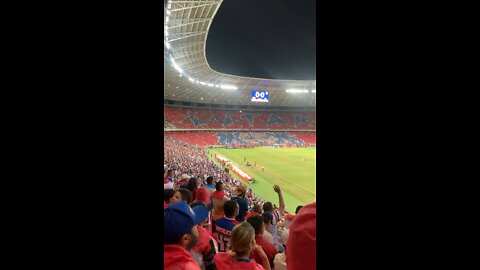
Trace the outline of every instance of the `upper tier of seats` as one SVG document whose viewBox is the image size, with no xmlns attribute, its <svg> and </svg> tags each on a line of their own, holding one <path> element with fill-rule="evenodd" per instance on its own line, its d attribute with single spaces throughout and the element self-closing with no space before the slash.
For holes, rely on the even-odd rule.
<svg viewBox="0 0 480 270">
<path fill-rule="evenodd" d="M 271 112 L 249 111 L 239 112 L 241 111 L 204 109 L 195 109 L 171 107 L 164 107 L 164 127 L 190 129 L 206 129 L 210 128 L 217 129 L 269 129 L 274 130 L 278 129 L 289 130 L 316 130 L 316 117 L 315 112 Z"/>
</svg>

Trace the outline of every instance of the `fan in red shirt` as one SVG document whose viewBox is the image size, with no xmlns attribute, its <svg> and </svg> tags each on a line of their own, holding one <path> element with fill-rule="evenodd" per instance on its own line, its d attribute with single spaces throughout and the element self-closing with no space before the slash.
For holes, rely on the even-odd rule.
<svg viewBox="0 0 480 270">
<path fill-rule="evenodd" d="M 198 242 L 196 246 L 190 251 L 194 259 L 198 262 L 202 269 L 209 270 L 215 270 L 214 260 L 214 255 L 218 253 L 218 244 L 216 240 L 213 236 L 209 229 L 205 228 L 209 225 L 204 221 L 199 223 L 197 227 L 198 231 Z M 199 205 L 206 206 L 201 200 L 198 200 L 190 205 L 194 207 Z"/>
<path fill-rule="evenodd" d="M 164 209 L 164 270 L 176 270 L 185 269 L 200 270 L 201 268 L 188 251 L 198 244 L 198 232 L 197 225 L 207 218 L 208 214 L 207 208 L 203 206 L 197 206 L 192 209 L 186 202 L 182 201 L 170 205 Z"/>
<path fill-rule="evenodd" d="M 197 200 L 196 198 L 198 187 L 198 182 L 197 178 L 193 177 L 188 180 L 188 181 L 185 188 L 191 192 L 192 194 L 192 202 L 196 201 Z"/>
<path fill-rule="evenodd" d="M 253 216 L 248 219 L 247 222 L 251 224 L 255 231 L 255 240 L 257 244 L 261 246 L 268 258 L 271 267 L 273 267 L 273 261 L 275 257 L 275 256 L 278 252 L 274 245 L 270 243 L 263 238 L 264 230 L 264 217 L 262 216 Z M 259 260 L 259 258 L 254 256 L 254 259 Z"/>
<path fill-rule="evenodd" d="M 225 184 L 220 181 L 216 183 L 216 191 L 213 192 L 211 196 L 212 200 L 213 207 L 213 211 L 212 216 L 213 224 L 215 223 L 216 219 L 220 218 L 224 216 L 224 203 L 229 200 L 224 191 L 223 191 L 225 188 Z"/>
<path fill-rule="evenodd" d="M 230 242 L 231 232 L 236 224 L 240 224 L 235 218 L 236 215 L 238 215 L 239 209 L 238 202 L 231 200 L 224 203 L 224 210 L 225 216 L 216 220 L 215 225 L 215 230 L 216 238 L 218 242 L 219 246 L 219 251 L 224 252 L 230 249 Z"/>
<path fill-rule="evenodd" d="M 271 270 L 271 268 L 266 255 L 261 246 L 257 245 L 255 241 L 255 229 L 247 222 L 242 222 L 234 227 L 231 233 L 231 249 L 227 252 L 220 252 L 215 255 L 214 259 L 217 270 Z M 257 257 L 259 260 L 249 258 L 252 256 Z"/>
</svg>

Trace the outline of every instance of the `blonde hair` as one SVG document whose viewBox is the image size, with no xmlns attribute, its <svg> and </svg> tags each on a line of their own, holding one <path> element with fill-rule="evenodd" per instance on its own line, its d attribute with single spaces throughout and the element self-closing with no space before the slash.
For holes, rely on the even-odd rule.
<svg viewBox="0 0 480 270">
<path fill-rule="evenodd" d="M 254 239 L 255 235 L 255 231 L 253 227 L 247 222 L 242 222 L 234 227 L 231 233 L 230 241 L 230 245 L 231 251 L 229 255 L 239 257 L 249 256 L 251 249 L 251 244 Z"/>
</svg>

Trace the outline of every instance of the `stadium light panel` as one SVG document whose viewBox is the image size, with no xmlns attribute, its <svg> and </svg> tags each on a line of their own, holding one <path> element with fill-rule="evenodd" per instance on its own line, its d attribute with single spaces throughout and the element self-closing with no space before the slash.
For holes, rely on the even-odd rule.
<svg viewBox="0 0 480 270">
<path fill-rule="evenodd" d="M 169 17 L 167 15 L 166 19 L 166 23 L 170 22 L 169 21 Z"/>
<path fill-rule="evenodd" d="M 171 13 L 167 8 L 167 15 L 170 15 Z"/>
<path fill-rule="evenodd" d="M 170 46 L 169 42 L 165 42 L 165 44 L 168 50 L 169 49 L 170 49 L 171 46 Z"/>
<path fill-rule="evenodd" d="M 219 88 L 220 86 L 219 85 L 215 85 L 215 87 Z"/>
<path fill-rule="evenodd" d="M 213 87 L 215 85 L 211 84 L 206 84 L 210 87 Z"/>
<path fill-rule="evenodd" d="M 200 82 L 201 85 L 206 85 L 206 83 L 204 82 Z"/>
<path fill-rule="evenodd" d="M 222 89 L 235 90 L 239 89 L 235 86 L 231 85 L 220 85 L 221 90 Z"/>
<path fill-rule="evenodd" d="M 308 93 L 308 90 L 304 89 L 287 89 L 286 92 L 291 93 Z"/>
<path fill-rule="evenodd" d="M 190 78 L 188 79 L 192 82 L 194 82 L 194 79 Z"/>
<path fill-rule="evenodd" d="M 316 89 L 314 89 L 310 91 L 313 93 L 316 93 Z"/>
</svg>

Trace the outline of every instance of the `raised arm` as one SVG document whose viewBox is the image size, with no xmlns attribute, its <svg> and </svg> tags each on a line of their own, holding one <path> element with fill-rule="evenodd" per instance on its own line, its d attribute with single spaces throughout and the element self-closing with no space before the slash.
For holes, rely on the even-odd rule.
<svg viewBox="0 0 480 270">
<path fill-rule="evenodd" d="M 285 205 L 282 193 L 280 187 L 278 185 L 274 185 L 274 191 L 278 194 L 279 200 L 279 206 L 280 214 L 283 216 L 285 213 Z"/>
</svg>

